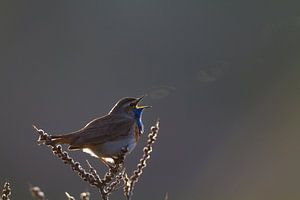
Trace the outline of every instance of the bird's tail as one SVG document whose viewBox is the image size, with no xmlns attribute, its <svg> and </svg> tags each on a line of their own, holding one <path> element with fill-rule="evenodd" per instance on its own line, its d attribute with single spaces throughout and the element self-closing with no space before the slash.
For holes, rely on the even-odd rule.
<svg viewBox="0 0 300 200">
<path fill-rule="evenodd" d="M 69 133 L 71 134 L 59 135 L 55 136 L 51 136 L 51 141 L 55 144 L 71 144 L 74 140 L 76 138 L 74 133 Z"/>
</svg>

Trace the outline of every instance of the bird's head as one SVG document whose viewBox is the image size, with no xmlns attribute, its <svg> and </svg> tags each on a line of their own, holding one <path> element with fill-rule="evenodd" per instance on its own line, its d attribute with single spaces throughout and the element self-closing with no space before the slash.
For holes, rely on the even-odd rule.
<svg viewBox="0 0 300 200">
<path fill-rule="evenodd" d="M 113 107 L 109 113 L 110 114 L 123 114 L 137 118 L 140 118 L 144 109 L 147 108 L 151 108 L 151 106 L 146 106 L 138 105 L 138 104 L 145 96 L 145 95 L 143 96 L 138 98 L 128 97 L 123 98 L 117 102 L 115 106 Z"/>
</svg>

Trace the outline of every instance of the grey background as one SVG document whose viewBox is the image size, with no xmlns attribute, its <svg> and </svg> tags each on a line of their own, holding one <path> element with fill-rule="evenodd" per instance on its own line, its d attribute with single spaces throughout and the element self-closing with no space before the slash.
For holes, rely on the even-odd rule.
<svg viewBox="0 0 300 200">
<path fill-rule="evenodd" d="M 89 190 L 95 200 L 98 195 L 97 191 L 83 182 L 66 166 L 56 159 L 46 147 L 36 145 L 37 138 L 31 127 L 33 123 L 53 134 L 76 130 L 92 119 L 106 114 L 118 99 L 125 96 L 138 96 L 147 93 L 144 103 L 154 107 L 144 113 L 144 122 L 147 130 L 159 116 L 161 123 L 161 131 L 149 164 L 136 188 L 134 199 L 162 199 L 167 191 L 171 200 L 187 199 L 224 200 L 265 200 L 300 199 L 299 122 L 300 22 L 299 1 L 293 1 L 133 1 L 14 1 L 2 0 L 0 4 L 0 90 L 1 150 L 0 179 L 2 183 L 8 179 L 13 185 L 13 199 L 30 199 L 28 184 L 37 185 L 43 189 L 49 199 L 65 199 L 64 191 L 76 196 L 82 191 Z M 128 168 L 132 170 L 141 155 L 146 135 L 127 161 Z M 87 158 L 101 171 L 103 167 L 98 161 L 81 152 L 75 152 L 71 154 L 83 163 Z M 112 199 L 118 199 L 121 194 L 115 194 Z"/>
</svg>

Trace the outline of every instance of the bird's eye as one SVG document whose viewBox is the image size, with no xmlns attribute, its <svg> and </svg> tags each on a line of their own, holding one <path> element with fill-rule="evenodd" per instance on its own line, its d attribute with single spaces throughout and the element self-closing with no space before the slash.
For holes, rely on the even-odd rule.
<svg viewBox="0 0 300 200">
<path fill-rule="evenodd" d="M 130 103 L 130 107 L 135 107 L 135 104 L 134 103 Z"/>
</svg>

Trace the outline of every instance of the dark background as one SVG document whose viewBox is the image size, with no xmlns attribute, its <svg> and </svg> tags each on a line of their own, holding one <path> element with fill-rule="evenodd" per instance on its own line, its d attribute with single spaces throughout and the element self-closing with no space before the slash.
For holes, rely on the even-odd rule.
<svg viewBox="0 0 300 200">
<path fill-rule="evenodd" d="M 218 1 L 214 0 L 198 1 L 123 1 L 57 1 L 40 1 L 36 0 L 20 1 L 1 0 L 0 5 L 0 90 L 1 148 L 0 181 L 10 180 L 13 188 L 13 199 L 30 199 L 28 184 L 37 185 L 43 189 L 49 199 L 65 199 L 65 190 L 77 197 L 81 191 L 89 190 L 95 199 L 99 198 L 97 191 L 81 180 L 65 165 L 53 156 L 47 147 L 36 145 L 37 136 L 31 127 L 33 123 L 53 134 L 71 131 L 83 127 L 90 119 L 106 114 L 118 99 L 125 96 L 138 96 L 147 93 L 144 103 L 154 107 L 143 114 L 147 131 L 159 116 L 161 123 L 161 131 L 149 164 L 136 187 L 134 199 L 162 199 L 167 191 L 171 200 L 221 200 L 280 200 L 284 199 L 295 200 L 300 199 L 300 164 L 299 151 L 300 111 L 299 107 L 300 95 L 300 16 L 299 1 Z M 127 161 L 128 168 L 132 170 L 141 155 L 146 135 Z M 71 154 L 83 163 L 88 158 L 100 171 L 105 168 L 97 160 L 80 151 Z M 118 199 L 118 193 L 111 199 Z"/>
</svg>

